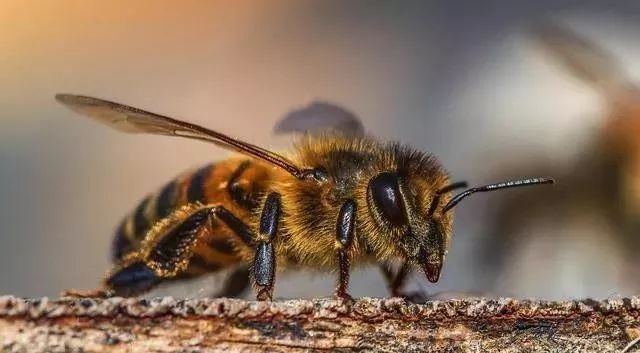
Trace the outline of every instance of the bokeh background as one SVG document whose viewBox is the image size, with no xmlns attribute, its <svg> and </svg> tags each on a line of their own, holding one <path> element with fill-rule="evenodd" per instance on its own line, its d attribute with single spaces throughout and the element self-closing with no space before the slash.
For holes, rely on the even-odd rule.
<svg viewBox="0 0 640 353">
<path fill-rule="evenodd" d="M 56 295 L 66 287 L 93 288 L 109 265 L 108 254 L 113 230 L 123 215 L 131 210 L 142 197 L 187 168 L 228 156 L 227 152 L 206 144 L 159 137 L 122 135 L 71 113 L 53 102 L 55 92 L 87 94 L 194 121 L 269 148 L 286 149 L 291 139 L 272 136 L 271 127 L 285 112 L 319 98 L 344 105 L 359 115 L 371 133 L 385 139 L 399 140 L 437 155 L 455 179 L 477 184 L 522 176 L 521 169 L 540 159 L 555 167 L 541 170 L 542 174 L 572 163 L 584 151 L 607 118 L 608 101 L 600 91 L 580 81 L 538 49 L 529 36 L 532 28 L 548 21 L 558 22 L 593 40 L 615 56 L 631 82 L 640 75 L 640 3 L 633 1 L 604 2 L 598 1 L 327 1 L 113 1 L 109 2 L 0 0 L 0 293 L 28 296 Z M 485 253 L 497 239 L 488 230 L 504 192 L 476 196 L 456 208 L 455 237 L 439 284 L 429 285 L 423 276 L 415 275 L 411 286 L 432 292 L 489 294 L 556 299 L 571 297 L 606 297 L 638 293 L 632 264 L 622 253 L 626 245 L 599 231 L 589 221 L 558 227 L 559 221 L 536 231 L 524 231 L 508 248 L 496 246 L 496 254 Z M 331 293 L 334 278 L 328 275 L 295 273 L 281 275 L 276 285 L 276 297 L 323 296 Z M 360 269 L 351 277 L 354 296 L 388 296 L 379 271 Z M 205 296 L 220 280 L 213 277 L 160 290 L 182 296 Z M 482 266 L 495 255 L 506 259 L 500 267 Z M 528 208 L 526 193 L 514 207 Z M 536 190 L 555 198 L 553 189 Z M 588 176 L 589 168 L 578 171 Z"/>
</svg>

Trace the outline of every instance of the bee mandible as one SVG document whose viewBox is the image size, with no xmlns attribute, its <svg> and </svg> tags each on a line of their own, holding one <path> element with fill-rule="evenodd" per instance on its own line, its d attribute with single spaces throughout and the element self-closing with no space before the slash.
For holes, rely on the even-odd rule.
<svg viewBox="0 0 640 353">
<path fill-rule="evenodd" d="M 76 295 L 133 296 L 145 293 L 162 282 L 194 277 L 238 264 L 219 296 L 237 296 L 252 282 L 259 300 L 272 300 L 276 269 L 299 267 L 338 271 L 336 297 L 349 300 L 348 285 L 351 265 L 377 262 L 388 271 L 390 262 L 403 263 L 397 273 L 387 273 L 387 283 L 393 295 L 402 295 L 401 288 L 410 270 L 416 268 L 422 271 L 430 282 L 438 281 L 451 237 L 454 206 L 471 194 L 527 185 L 553 183 L 550 178 L 533 178 L 474 187 L 453 196 L 452 190 L 466 187 L 466 183 L 451 183 L 447 174 L 435 157 L 398 143 L 385 143 L 366 135 L 359 119 L 347 110 L 327 103 L 316 103 L 287 115 L 276 127 L 277 132 L 306 132 L 288 155 L 281 155 L 197 125 L 105 100 L 80 95 L 60 94 L 55 98 L 69 108 L 123 132 L 173 136 L 204 141 L 238 152 L 243 156 L 220 161 L 182 175 L 142 201 L 117 229 L 112 248 L 113 267 L 107 274 L 100 289 L 86 292 L 68 292 Z"/>
</svg>

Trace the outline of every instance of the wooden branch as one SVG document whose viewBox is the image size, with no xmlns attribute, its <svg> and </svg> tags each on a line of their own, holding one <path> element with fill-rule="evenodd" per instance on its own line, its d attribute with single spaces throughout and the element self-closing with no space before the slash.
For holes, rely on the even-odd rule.
<svg viewBox="0 0 640 353">
<path fill-rule="evenodd" d="M 640 297 L 599 301 L 552 302 L 476 299 L 437 301 L 422 305 L 406 304 L 402 299 L 359 299 L 351 308 L 330 299 L 285 301 L 271 303 L 224 299 L 176 300 L 170 297 L 147 300 L 115 298 L 104 300 L 91 299 L 50 301 L 46 299 L 29 300 L 10 297 L 0 297 L 0 352 L 276 352 L 350 352 L 354 351 L 383 352 L 622 352 L 630 342 L 640 336 Z M 626 348 L 630 352 L 640 350 L 635 346 Z"/>
</svg>

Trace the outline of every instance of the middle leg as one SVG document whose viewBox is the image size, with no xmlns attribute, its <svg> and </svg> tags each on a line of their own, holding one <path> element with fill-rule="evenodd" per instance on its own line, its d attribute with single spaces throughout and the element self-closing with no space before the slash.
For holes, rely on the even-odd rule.
<svg viewBox="0 0 640 353">
<path fill-rule="evenodd" d="M 278 225 L 281 213 L 281 199 L 278 193 L 273 192 L 268 195 L 263 207 L 259 226 L 259 230 L 256 241 L 256 251 L 252 270 L 254 282 L 258 290 L 257 299 L 262 301 L 272 299 L 276 267 L 275 243 L 278 230 Z"/>
<path fill-rule="evenodd" d="M 355 230 L 356 204 L 354 200 L 347 200 L 342 206 L 339 213 L 336 228 L 336 238 L 337 258 L 339 269 L 339 278 L 337 287 L 335 291 L 335 296 L 340 299 L 351 301 L 351 296 L 347 293 L 350 273 L 350 251 L 354 240 Z"/>
</svg>

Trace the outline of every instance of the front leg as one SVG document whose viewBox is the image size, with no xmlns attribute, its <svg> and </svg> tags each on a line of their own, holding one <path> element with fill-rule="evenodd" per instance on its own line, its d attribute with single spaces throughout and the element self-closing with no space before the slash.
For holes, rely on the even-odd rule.
<svg viewBox="0 0 640 353">
<path fill-rule="evenodd" d="M 394 297 L 408 297 L 402 290 L 402 288 L 405 283 L 408 276 L 410 272 L 410 266 L 406 260 L 396 272 L 393 271 L 391 264 L 387 263 L 382 264 L 380 268 L 383 273 L 388 288 L 391 293 Z"/>
<path fill-rule="evenodd" d="M 259 227 L 259 233 L 256 240 L 256 251 L 254 259 L 252 271 L 255 284 L 258 289 L 257 300 L 271 300 L 273 293 L 273 285 L 275 280 L 276 262 L 275 249 L 274 244 L 277 236 L 279 219 L 281 214 L 281 206 L 280 195 L 274 192 L 268 195 L 262 210 Z"/>
<path fill-rule="evenodd" d="M 381 265 L 381 269 L 385 278 L 389 290 L 394 297 L 401 297 L 412 303 L 424 303 L 430 298 L 428 294 L 420 291 L 412 292 L 407 292 L 402 289 L 407 280 L 407 279 L 411 272 L 411 265 L 406 260 L 396 272 L 394 272 L 390 264 L 386 263 Z"/>
<path fill-rule="evenodd" d="M 355 231 L 356 203 L 352 200 L 347 200 L 342 206 L 339 212 L 336 228 L 337 248 L 337 258 L 339 266 L 339 278 L 337 287 L 335 292 L 335 296 L 340 299 L 351 301 L 351 296 L 347 293 L 350 271 L 350 251 L 353 243 Z"/>
<path fill-rule="evenodd" d="M 390 263 L 383 263 L 380 267 L 390 292 L 395 297 L 401 297 L 412 303 L 424 303 L 428 300 L 434 298 L 427 293 L 420 291 L 408 292 L 401 290 L 411 272 L 411 265 L 405 261 L 397 271 L 394 271 Z"/>
</svg>

